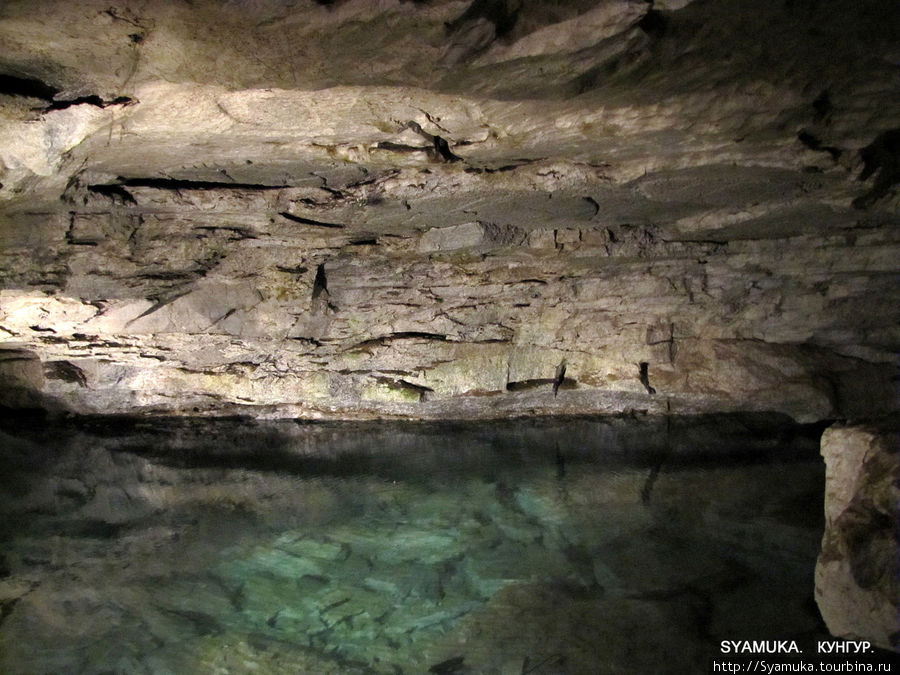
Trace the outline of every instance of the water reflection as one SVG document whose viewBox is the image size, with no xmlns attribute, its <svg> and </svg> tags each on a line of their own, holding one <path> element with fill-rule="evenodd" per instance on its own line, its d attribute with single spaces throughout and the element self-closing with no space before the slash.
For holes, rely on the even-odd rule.
<svg viewBox="0 0 900 675">
<path fill-rule="evenodd" d="M 40 425 L 7 418 L 2 427 L 0 606 L 0 673 L 495 673 L 703 672 L 717 640 L 816 636 L 822 628 L 812 601 L 812 573 L 822 528 L 823 469 L 815 448 L 815 430 L 798 429 L 777 418 L 718 418 L 670 421 L 639 419 L 542 421 L 467 425 L 334 425 L 250 422 L 243 420 L 82 421 Z"/>
</svg>

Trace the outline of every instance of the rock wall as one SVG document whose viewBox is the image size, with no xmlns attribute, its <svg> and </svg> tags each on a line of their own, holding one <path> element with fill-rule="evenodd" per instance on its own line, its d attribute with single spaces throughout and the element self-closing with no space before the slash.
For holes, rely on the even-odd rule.
<svg viewBox="0 0 900 675">
<path fill-rule="evenodd" d="M 898 455 L 900 448 L 900 429 L 895 419 L 893 423 L 831 427 L 823 434 L 821 451 L 826 463 L 826 529 L 816 569 L 816 598 L 821 612 L 832 634 L 850 639 L 864 638 L 886 649 L 900 650 L 900 633 L 897 620 L 900 603 L 900 564 L 897 545 L 900 466 Z"/>
<path fill-rule="evenodd" d="M 896 358 L 900 342 L 899 127 L 900 14 L 884 0 L 553 0 L 194 0 L 190 2 L 8 0 L 0 4 L 0 405 L 80 412 L 327 418 L 498 418 L 539 414 L 638 412 L 661 415 L 748 411 L 801 421 L 869 418 L 896 411 Z M 820 604 L 833 632 L 897 645 L 887 626 L 898 599 L 886 571 L 897 488 L 888 485 L 890 449 L 863 428 L 830 430 L 822 447 L 830 466 L 829 527 L 819 568 Z M 877 458 L 855 459 L 862 447 L 883 447 Z M 834 496 L 862 476 L 852 498 Z"/>
<path fill-rule="evenodd" d="M 221 413 L 247 409 L 260 416 L 338 417 L 501 417 L 534 413 L 775 411 L 808 421 L 891 411 L 900 315 L 897 179 L 896 17 L 880 3 L 706 2 L 330 2 L 272 0 L 178 3 L 6 2 L 0 12 L 0 342 L 5 405 L 33 405 L 79 412 Z"/>
</svg>

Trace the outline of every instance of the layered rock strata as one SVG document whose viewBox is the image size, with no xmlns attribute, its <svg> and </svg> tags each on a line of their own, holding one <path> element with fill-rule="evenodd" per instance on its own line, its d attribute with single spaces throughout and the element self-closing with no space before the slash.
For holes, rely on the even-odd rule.
<svg viewBox="0 0 900 675">
<path fill-rule="evenodd" d="M 495 418 L 536 414 L 644 412 L 668 417 L 698 412 L 767 411 L 803 421 L 868 418 L 895 411 L 900 292 L 897 182 L 900 178 L 899 13 L 882 0 L 671 0 L 535 1 L 501 0 L 241 0 L 185 2 L 12 0 L 0 4 L 0 405 L 90 413 L 147 413 L 325 418 Z M 891 545 L 884 524 L 897 495 L 887 483 L 889 451 L 849 467 L 858 447 L 884 446 L 853 426 L 828 432 L 824 447 L 833 484 L 864 479 L 853 498 L 829 493 L 829 528 L 819 566 L 819 602 L 833 632 L 897 645 L 886 626 L 897 594 L 885 572 Z"/>
<path fill-rule="evenodd" d="M 5 128 L 0 135 L 0 337 L 4 403 L 88 412 L 218 413 L 242 408 L 258 415 L 320 417 L 499 417 L 532 413 L 778 411 L 804 422 L 892 410 L 898 326 L 897 141 L 891 26 L 878 3 L 848 3 L 836 14 L 799 3 L 761 3 L 750 13 L 738 3 L 648 3 L 382 2 L 299 3 L 270 1 L 215 4 L 6 3 L 0 15 Z"/>
</svg>

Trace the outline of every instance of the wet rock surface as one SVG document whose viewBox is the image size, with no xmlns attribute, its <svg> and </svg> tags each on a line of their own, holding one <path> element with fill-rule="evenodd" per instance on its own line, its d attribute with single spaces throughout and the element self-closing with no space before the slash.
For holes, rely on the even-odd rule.
<svg viewBox="0 0 900 675">
<path fill-rule="evenodd" d="M 786 442 L 788 422 L 863 421 L 895 412 L 900 315 L 897 52 L 900 14 L 883 0 L 566 0 L 348 0 L 106 1 L 9 0 L 0 4 L 0 407 L 74 413 L 325 419 L 491 419 L 612 413 L 671 420 L 634 427 L 653 457 L 630 513 L 642 519 L 664 485 L 671 449 L 716 445 L 677 416 L 755 411 L 754 433 Z M 139 625 L 123 642 L 170 646 L 187 630 L 196 642 L 162 659 L 183 673 L 201 651 L 225 671 L 288 653 L 296 671 L 355 669 L 354 651 L 325 654 L 323 643 L 352 629 L 386 640 L 386 587 L 380 577 L 350 593 L 350 574 L 319 574 L 325 563 L 352 570 L 372 541 L 321 540 L 290 507 L 295 488 L 314 496 L 305 513 L 322 513 L 357 496 L 338 466 L 296 454 L 320 438 L 257 428 L 273 452 L 235 452 L 229 432 L 188 419 L 175 436 L 178 453 L 156 452 L 159 429 L 117 440 L 94 428 L 55 455 L 10 436 L 17 470 L 1 480 L 11 496 L 1 507 L 35 520 L 36 551 L 2 555 L 0 617 L 16 660 L 17 635 L 50 636 Z M 629 565 L 657 554 L 676 557 L 667 525 L 644 547 L 613 546 L 630 561 L 601 568 L 586 562 L 609 542 L 571 540 L 558 481 L 527 478 L 491 493 L 497 504 L 480 516 L 467 507 L 435 531 L 433 546 L 450 546 L 476 525 L 497 535 L 477 569 L 514 571 L 480 574 L 452 557 L 434 559 L 449 581 L 445 608 L 408 558 L 380 562 L 411 581 L 393 584 L 423 604 L 403 607 L 426 642 L 451 622 L 475 645 L 486 621 L 508 625 L 513 661 L 489 668 L 551 672 L 589 658 L 572 650 L 527 651 L 510 615 L 518 607 L 555 641 L 570 626 L 548 599 L 561 592 L 591 620 L 608 616 L 610 645 L 639 620 L 649 625 L 728 635 L 734 613 L 765 626 L 767 611 L 749 618 L 746 601 L 764 587 L 755 562 L 718 577 L 723 560 L 711 564 L 709 579 L 748 579 L 723 605 L 706 602 L 709 587 L 650 564 L 659 587 L 628 577 Z M 167 593 L 208 594 L 215 611 L 127 593 L 110 602 L 91 590 L 107 570 L 126 589 L 124 559 L 152 560 L 151 549 L 174 558 L 194 522 L 210 536 L 236 545 L 234 558 L 212 551 L 196 569 L 207 590 L 180 576 Z M 825 539 L 836 590 L 881 578 L 890 543 L 854 505 Z M 410 669 L 450 672 L 487 667 L 489 657 L 431 641 Z M 138 669 L 133 652 L 104 652 L 73 636 L 82 652 L 76 668 Z M 404 525 L 373 522 L 372 531 L 414 543 L 426 538 L 403 499 Z M 302 602 L 278 581 L 283 560 L 309 560 Z M 262 570 L 274 581 L 243 608 L 234 584 L 242 574 Z M 268 522 L 279 512 L 288 520 L 271 539 L 291 554 L 243 533 L 244 519 Z M 526 580 L 516 554 L 542 570 L 563 561 L 564 575 Z M 309 632 L 315 623 L 320 642 L 284 645 L 282 625 Z M 769 519 L 774 551 L 792 551 L 792 536 Z M 73 577 L 67 556 L 83 548 L 96 560 Z M 532 559 L 522 549 L 536 532 L 553 545 Z M 212 505 L 201 515 L 170 516 L 180 501 Z M 273 508 L 246 506 L 271 478 Z M 884 471 L 870 473 L 859 494 L 882 494 Z M 381 483 L 360 482 L 360 509 L 368 510 Z M 270 598 L 290 595 L 304 610 L 284 615 Z M 758 534 L 736 527 L 728 540 L 741 550 Z M 44 596 L 21 566 L 48 573 Z M 720 441 L 741 444 L 742 431 L 719 426 Z M 408 441 L 367 431 L 381 448 Z M 620 589 L 619 614 L 598 587 Z M 383 465 L 367 460 L 380 481 L 397 479 Z M 481 488 L 462 482 L 459 493 L 476 502 Z M 837 482 L 856 480 L 840 458 Z M 572 481 L 564 452 L 555 469 Z M 235 624 L 243 637 L 220 648 Z M 82 480 L 79 466 L 105 468 Z M 331 482 L 309 478 L 323 469 Z"/>
<path fill-rule="evenodd" d="M 672 424 L 644 418 L 445 426 L 281 424 L 244 421 L 123 420 L 115 429 L 102 420 L 39 426 L 24 420 L 5 420 L 2 429 L 2 550 L 0 668 L 6 672 L 128 673 L 189 672 L 505 673 L 700 672 L 724 639 L 796 639 L 805 644 L 827 635 L 812 601 L 812 569 L 822 530 L 821 488 L 823 468 L 815 453 L 817 430 L 733 416 Z"/>
</svg>

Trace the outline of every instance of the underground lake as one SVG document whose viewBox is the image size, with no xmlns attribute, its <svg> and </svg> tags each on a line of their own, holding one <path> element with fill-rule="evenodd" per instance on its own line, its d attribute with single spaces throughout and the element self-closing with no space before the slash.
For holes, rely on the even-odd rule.
<svg viewBox="0 0 900 675">
<path fill-rule="evenodd" d="M 453 423 L 350 423 L 171 418 L 56 418 L 20 413 L 3 418 L 0 437 L 0 673 L 704 673 L 723 640 L 794 640 L 804 646 L 829 637 L 813 600 L 813 572 L 823 532 L 824 465 L 817 451 L 821 425 L 797 426 L 781 416 L 755 414 L 679 417 L 630 416 Z"/>
<path fill-rule="evenodd" d="M 830 672 L 900 672 L 900 185 L 900 2 L 861 0 L 0 0 L 0 675 L 563 675 Z"/>
</svg>

